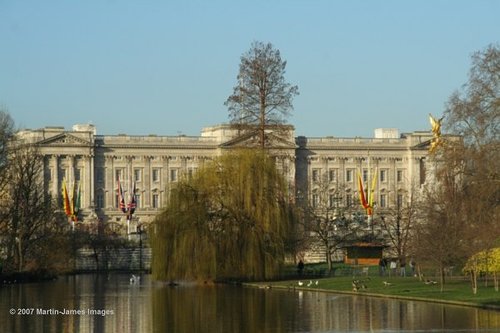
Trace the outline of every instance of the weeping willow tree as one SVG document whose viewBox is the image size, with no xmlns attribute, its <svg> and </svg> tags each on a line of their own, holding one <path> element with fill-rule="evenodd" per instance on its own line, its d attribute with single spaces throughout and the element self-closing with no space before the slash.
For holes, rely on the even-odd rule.
<svg viewBox="0 0 500 333">
<path fill-rule="evenodd" d="M 167 206 L 155 219 L 152 236 L 152 244 L 153 256 L 152 271 L 154 278 L 160 280 L 223 280 L 227 279 L 254 280 L 268 279 L 278 276 L 283 264 L 287 240 L 293 234 L 294 217 L 285 180 L 276 170 L 274 160 L 262 151 L 244 150 L 226 154 L 208 164 L 191 178 L 181 181 L 171 192 Z"/>
</svg>

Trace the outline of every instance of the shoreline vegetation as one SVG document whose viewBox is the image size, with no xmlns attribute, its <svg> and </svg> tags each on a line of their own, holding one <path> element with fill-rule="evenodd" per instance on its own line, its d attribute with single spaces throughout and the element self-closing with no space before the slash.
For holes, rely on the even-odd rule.
<svg viewBox="0 0 500 333">
<path fill-rule="evenodd" d="M 345 269 L 340 276 L 336 275 L 326 276 L 324 270 L 306 270 L 302 276 L 294 274 L 287 274 L 283 279 L 272 281 L 262 281 L 258 282 L 242 281 L 238 282 L 233 280 L 225 281 L 214 281 L 203 285 L 226 284 L 240 284 L 244 286 L 265 289 L 276 289 L 292 291 L 310 291 L 397 299 L 441 303 L 462 306 L 468 306 L 500 311 L 500 293 L 495 291 L 492 280 L 481 280 L 477 295 L 472 293 L 469 277 L 462 275 L 448 276 L 442 293 L 438 282 L 433 278 L 420 279 L 414 276 L 402 277 L 398 275 L 390 275 L 380 276 L 376 266 L 371 266 L 368 275 L 360 274 L 360 270 L 349 271 L 354 274 L 346 274 Z M 37 271 L 35 272 L 25 272 L 6 274 L 0 274 L 0 284 L 40 282 L 58 279 L 58 275 L 47 271 Z M 63 274 L 79 274 L 92 272 L 68 272 Z M 129 271 L 120 270 L 111 272 L 129 273 Z M 177 286 L 177 283 L 168 282 L 169 286 Z M 100 270 L 91 273 L 101 273 L 110 272 Z M 147 275 L 152 272 L 142 271 Z"/>
<path fill-rule="evenodd" d="M 292 291 L 313 291 L 374 297 L 441 303 L 453 305 L 477 307 L 491 310 L 500 311 L 500 292 L 495 291 L 492 279 L 480 281 L 477 294 L 473 294 L 469 277 L 463 275 L 447 276 L 442 293 L 440 289 L 439 280 L 432 277 L 420 279 L 407 273 L 404 278 L 398 274 L 379 276 L 378 266 L 371 266 L 368 274 L 360 274 L 360 270 L 351 274 L 339 276 L 333 275 L 327 277 L 312 273 L 301 276 L 296 275 L 287 280 L 256 282 L 244 282 L 244 286 L 266 289 L 282 289 Z"/>
</svg>

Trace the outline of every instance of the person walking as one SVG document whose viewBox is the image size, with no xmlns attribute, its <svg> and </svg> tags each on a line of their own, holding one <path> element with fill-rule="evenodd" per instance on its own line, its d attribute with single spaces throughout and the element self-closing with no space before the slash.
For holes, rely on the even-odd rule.
<svg viewBox="0 0 500 333">
<path fill-rule="evenodd" d="M 405 277 L 406 275 L 406 261 L 405 257 L 401 257 L 400 262 L 400 275 L 401 277 Z"/>
<path fill-rule="evenodd" d="M 387 265 L 387 260 L 385 258 L 381 258 L 379 261 L 379 275 L 381 276 L 385 276 Z"/>
</svg>

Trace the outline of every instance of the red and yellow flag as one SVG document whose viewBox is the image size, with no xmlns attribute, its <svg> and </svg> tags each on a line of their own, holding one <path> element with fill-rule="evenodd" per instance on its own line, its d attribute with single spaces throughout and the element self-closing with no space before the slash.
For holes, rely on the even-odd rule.
<svg viewBox="0 0 500 333">
<path fill-rule="evenodd" d="M 64 211 L 67 216 L 71 216 L 73 215 L 72 208 L 70 203 L 70 199 L 68 193 L 65 180 L 63 180 L 62 189 L 63 203 Z"/>
<path fill-rule="evenodd" d="M 358 170 L 358 189 L 360 201 L 361 206 L 366 210 L 368 216 L 374 215 L 373 214 L 374 198 L 374 194 L 376 183 L 376 175 L 372 178 L 372 182 L 371 187 L 368 183 L 368 188 L 365 196 L 365 191 L 361 175 L 361 174 Z"/>
</svg>

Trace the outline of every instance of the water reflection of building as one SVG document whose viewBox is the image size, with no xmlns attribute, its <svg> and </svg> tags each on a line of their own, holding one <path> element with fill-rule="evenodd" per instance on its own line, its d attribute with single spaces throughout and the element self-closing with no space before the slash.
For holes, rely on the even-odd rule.
<svg viewBox="0 0 500 333">
<path fill-rule="evenodd" d="M 118 210 L 117 179 L 121 181 L 125 196 L 129 195 L 133 182 L 137 187 L 137 209 L 133 225 L 150 222 L 167 199 L 170 188 L 183 177 L 189 177 L 206 162 L 230 149 L 256 144 L 256 137 L 249 135 L 240 137 L 227 125 L 204 128 L 199 136 L 160 136 L 156 135 L 134 136 L 124 134 L 114 135 L 99 135 L 93 125 L 75 125 L 70 131 L 60 127 L 48 127 L 36 130 L 26 130 L 19 132 L 19 136 L 32 143 L 36 143 L 44 157 L 44 183 L 47 192 L 59 197 L 63 178 L 69 185 L 80 184 L 82 189 L 80 220 L 84 222 L 99 219 L 123 229 L 127 217 Z M 358 170 L 366 182 L 371 173 L 377 173 L 377 184 L 375 194 L 377 204 L 380 209 L 392 207 L 405 201 L 412 186 L 421 186 L 426 180 L 426 158 L 428 154 L 428 146 L 433 134 L 429 132 L 416 132 L 400 135 L 396 129 L 376 129 L 374 138 L 295 137 L 293 126 L 289 126 L 285 135 L 275 139 L 272 151 L 278 167 L 288 180 L 295 197 L 307 198 L 313 206 L 318 196 L 316 184 L 320 179 L 327 183 L 328 191 L 333 192 L 341 186 L 344 192 L 341 200 L 331 197 L 331 205 L 351 206 L 356 202 L 358 193 L 356 177 Z"/>
</svg>

